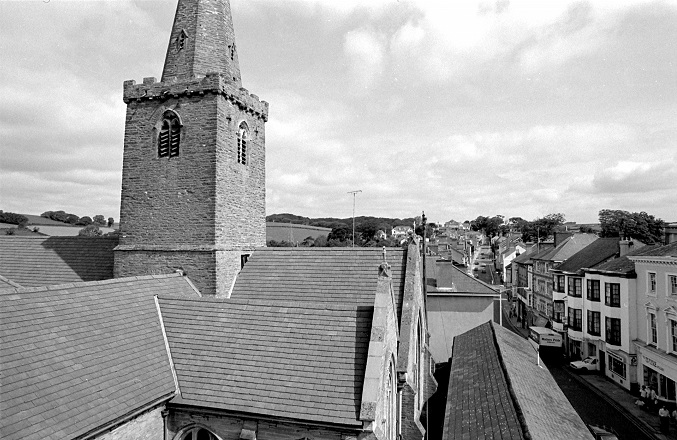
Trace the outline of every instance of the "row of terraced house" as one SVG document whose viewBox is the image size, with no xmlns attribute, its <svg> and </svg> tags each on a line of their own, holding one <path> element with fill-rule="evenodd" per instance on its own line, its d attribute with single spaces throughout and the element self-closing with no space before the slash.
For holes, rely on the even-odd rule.
<svg viewBox="0 0 677 440">
<path fill-rule="evenodd" d="M 666 230 L 664 242 L 648 245 L 634 239 L 600 238 L 593 234 L 574 233 L 556 234 L 553 243 L 524 245 L 525 251 L 514 258 L 506 268 L 505 277 L 506 284 L 512 291 L 519 320 L 523 327 L 545 325 L 562 334 L 564 343 L 563 352 L 571 359 L 590 357 L 597 358 L 600 372 L 621 386 L 635 393 L 643 384 L 655 389 L 660 399 L 669 404 L 677 404 L 677 224 L 668 224 Z"/>
</svg>

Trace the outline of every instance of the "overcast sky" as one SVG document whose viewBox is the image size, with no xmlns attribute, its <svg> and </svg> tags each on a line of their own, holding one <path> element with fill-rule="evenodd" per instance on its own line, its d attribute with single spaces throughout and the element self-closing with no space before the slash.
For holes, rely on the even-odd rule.
<svg viewBox="0 0 677 440">
<path fill-rule="evenodd" d="M 231 0 L 243 86 L 271 104 L 267 132 L 267 214 L 288 212 L 306 216 L 351 217 L 353 198 L 346 192 L 358 189 L 356 215 L 411 217 L 425 211 L 430 221 L 467 220 L 482 215 L 520 216 L 529 220 L 559 211 L 570 221 L 594 222 L 602 208 L 642 211 L 677 222 L 677 1 L 537 1 L 275 0 Z M 0 210 L 32 214 L 61 209 L 80 215 L 119 216 L 125 106 L 122 100 L 122 81 L 152 76 L 160 78 L 177 1 L 0 1 Z"/>
</svg>

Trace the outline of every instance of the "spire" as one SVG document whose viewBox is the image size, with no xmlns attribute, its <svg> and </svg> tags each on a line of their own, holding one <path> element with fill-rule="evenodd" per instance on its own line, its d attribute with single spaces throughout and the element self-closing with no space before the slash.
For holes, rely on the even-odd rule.
<svg viewBox="0 0 677 440">
<path fill-rule="evenodd" d="M 218 72 L 228 81 L 240 87 L 241 81 L 238 58 L 235 44 L 234 31 L 229 0 L 179 0 L 166 56 L 162 77 L 162 81 L 187 80 L 196 77 L 204 77 L 207 73 Z"/>
</svg>

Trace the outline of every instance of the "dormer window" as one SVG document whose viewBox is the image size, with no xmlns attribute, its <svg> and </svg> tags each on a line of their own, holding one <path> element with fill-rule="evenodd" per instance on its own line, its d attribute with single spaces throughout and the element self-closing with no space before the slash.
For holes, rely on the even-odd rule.
<svg viewBox="0 0 677 440">
<path fill-rule="evenodd" d="M 240 123 L 238 130 L 237 143 L 237 159 L 239 164 L 240 163 L 246 166 L 248 157 L 247 145 L 249 138 L 249 129 L 245 121 Z"/>
<path fill-rule="evenodd" d="M 174 111 L 168 110 L 163 115 L 162 123 L 158 139 L 158 157 L 161 158 L 166 157 L 170 158 L 179 156 L 179 151 L 181 135 L 181 124 L 178 116 Z"/>
</svg>

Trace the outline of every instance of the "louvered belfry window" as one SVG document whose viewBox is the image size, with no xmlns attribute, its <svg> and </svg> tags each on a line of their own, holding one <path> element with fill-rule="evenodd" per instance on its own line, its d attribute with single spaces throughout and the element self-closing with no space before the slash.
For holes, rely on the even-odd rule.
<svg viewBox="0 0 677 440">
<path fill-rule="evenodd" d="M 158 157 L 168 157 L 170 158 L 179 156 L 179 152 L 181 133 L 181 125 L 178 116 L 172 111 L 166 111 L 163 116 L 162 124 L 158 140 Z"/>
<path fill-rule="evenodd" d="M 237 143 L 237 156 L 238 162 L 246 166 L 248 158 L 247 144 L 249 139 L 249 130 L 247 125 L 244 121 L 239 124 Z"/>
</svg>

